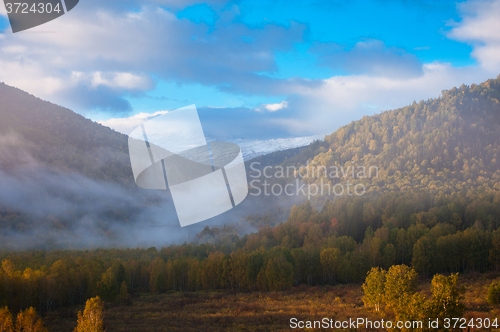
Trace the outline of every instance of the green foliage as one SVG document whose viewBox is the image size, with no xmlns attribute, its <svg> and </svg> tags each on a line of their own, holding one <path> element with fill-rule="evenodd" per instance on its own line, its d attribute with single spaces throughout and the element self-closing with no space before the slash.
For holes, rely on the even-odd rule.
<svg viewBox="0 0 500 332">
<path fill-rule="evenodd" d="M 249 257 L 248 259 L 247 270 L 247 277 L 248 281 L 252 284 L 255 284 L 257 280 L 257 277 L 264 263 L 264 257 L 262 253 L 260 252 L 252 252 Z"/>
<path fill-rule="evenodd" d="M 292 287 L 294 282 L 293 273 L 293 266 L 286 258 L 284 254 L 280 253 L 275 253 L 270 259 L 267 264 L 266 273 L 267 284 L 269 289 L 272 290 L 281 291 L 286 290 Z"/>
<path fill-rule="evenodd" d="M 363 301 L 366 307 L 373 307 L 376 311 L 380 311 L 383 304 L 393 311 L 398 321 L 422 321 L 426 316 L 427 310 L 425 297 L 416 291 L 417 281 L 417 275 L 414 270 L 404 265 L 394 265 L 388 271 L 378 268 L 373 268 L 367 275 L 365 282 L 362 286 L 364 292 Z M 403 327 L 402 331 L 411 330 Z"/>
<path fill-rule="evenodd" d="M 500 282 L 498 281 L 496 282 L 492 282 L 488 290 L 487 296 L 487 300 L 489 304 L 493 304 L 496 305 L 500 304 Z"/>
<path fill-rule="evenodd" d="M 398 329 L 401 331 L 423 331 L 427 330 L 425 327 L 425 319 L 427 316 L 427 309 L 426 298 L 419 292 L 412 293 L 404 293 L 400 298 L 398 305 L 394 310 L 397 321 L 409 321 L 413 322 L 418 321 L 422 321 L 423 323 L 422 328 L 406 328 Z M 398 330 L 397 328 L 393 330 Z"/>
<path fill-rule="evenodd" d="M 99 297 L 95 297 L 87 300 L 85 308 L 82 314 L 81 310 L 78 314 L 78 324 L 74 331 L 75 332 L 104 332 L 103 324 L 104 310 L 104 305 Z"/>
<path fill-rule="evenodd" d="M 339 273 L 339 269 L 341 261 L 341 256 L 342 258 L 341 251 L 337 248 L 326 248 L 321 251 L 320 255 L 320 259 L 323 270 L 327 279 L 330 284 L 335 280 L 335 275 Z"/>
<path fill-rule="evenodd" d="M 375 311 L 379 311 L 383 304 L 394 312 L 396 319 L 400 321 L 423 321 L 427 318 L 438 319 L 442 322 L 444 318 L 456 317 L 461 318 L 465 308 L 461 294 L 462 290 L 458 286 L 458 274 L 453 274 L 447 277 L 439 274 L 435 275 L 431 283 L 432 300 L 428 301 L 421 293 L 417 292 L 417 275 L 414 270 L 405 265 L 394 265 L 388 271 L 378 268 L 373 268 L 368 274 L 362 287 L 364 292 L 363 301 L 366 307 L 374 307 Z M 411 330 L 403 327 L 402 331 Z M 416 330 L 425 330 L 425 325 L 422 329 Z"/>
<path fill-rule="evenodd" d="M 378 115 L 363 118 L 341 128 L 334 133 L 325 137 L 326 146 L 309 148 L 316 153 L 310 160 L 304 174 L 312 174 L 312 170 L 324 167 L 328 170 L 333 166 L 342 167 L 346 170 L 363 166 L 378 166 L 378 175 L 363 179 L 347 171 L 347 178 L 337 177 L 330 172 L 323 172 L 318 176 L 306 178 L 307 182 L 320 184 L 321 180 L 332 185 L 349 181 L 353 184 L 363 183 L 369 193 L 378 193 L 396 191 L 420 190 L 433 195 L 439 195 L 466 192 L 499 190 L 500 173 L 498 168 L 500 153 L 500 105 L 498 97 L 500 89 L 500 76 L 479 85 L 463 86 L 446 91 L 440 98 L 432 99 L 394 110 L 384 112 Z M 428 211 L 421 211 L 414 218 L 431 228 L 436 224 L 438 216 Z M 393 224 L 397 227 L 406 227 L 406 224 Z M 455 216 L 454 222 L 459 224 L 460 219 Z M 308 158 L 301 163 L 306 166 Z"/>
<path fill-rule="evenodd" d="M 299 156 L 283 159 L 284 165 L 292 165 L 329 166 L 375 165 L 380 167 L 378 178 L 366 180 L 368 194 L 362 197 L 339 197 L 326 201 L 318 211 L 314 199 L 292 207 L 282 223 L 278 223 L 287 212 L 283 209 L 275 214 L 246 217 L 249 223 L 259 227 L 257 232 L 240 237 L 233 227 L 205 229 L 195 238 L 201 242 L 160 248 L 116 250 L 0 252 L 3 263 L 0 272 L 0 304 L 9 306 L 14 313 L 32 306 L 43 312 L 64 306 L 84 303 L 86 299 L 99 295 L 107 301 L 114 301 L 126 293 L 231 289 L 244 290 L 283 290 L 299 284 L 315 285 L 362 282 L 370 269 L 365 283 L 366 305 L 381 309 L 381 303 L 401 317 L 422 316 L 425 308 L 444 316 L 443 311 L 459 311 L 460 305 L 455 280 L 437 276 L 433 285 L 433 309 L 427 308 L 421 295 L 415 292 L 416 272 L 428 277 L 438 273 L 498 270 L 500 266 L 500 195 L 498 161 L 500 157 L 500 133 L 498 93 L 500 84 L 499 78 L 479 85 L 450 90 L 441 97 L 357 121 L 305 149 L 301 149 Z M 28 225 L 23 217 L 1 210 L 0 217 L 2 224 Z M 333 184 L 344 181 L 322 174 L 320 178 Z M 381 275 L 385 275 L 383 301 L 380 300 Z M 306 182 L 314 183 L 319 179 L 305 178 Z M 60 116 L 59 110 L 46 110 Z M 28 117 L 27 112 L 21 111 L 21 118 Z M 33 126 L 44 119 L 34 119 Z M 71 144 L 79 143 L 72 138 Z M 67 138 L 64 131 L 60 137 Z"/>
</svg>

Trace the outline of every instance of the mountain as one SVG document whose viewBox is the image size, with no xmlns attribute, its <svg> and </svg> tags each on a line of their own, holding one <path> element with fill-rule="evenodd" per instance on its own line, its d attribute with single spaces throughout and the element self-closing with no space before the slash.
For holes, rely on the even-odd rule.
<svg viewBox="0 0 500 332">
<path fill-rule="evenodd" d="M 456 192 L 476 190 L 500 191 L 500 76 L 478 85 L 463 86 L 444 91 L 439 98 L 416 102 L 411 105 L 372 116 L 366 116 L 343 127 L 325 138 L 324 143 L 320 148 L 309 146 L 309 151 L 304 153 L 314 154 L 314 157 L 300 161 L 304 165 L 308 164 L 309 172 L 320 170 L 321 175 L 309 178 L 308 183 L 319 183 L 322 178 L 325 183 L 335 184 L 348 179 L 354 184 L 359 183 L 365 184 L 367 192 L 380 193 L 394 191 L 422 190 L 431 194 L 446 195 Z M 362 168 L 377 167 L 379 176 L 375 176 L 375 168 L 371 177 L 356 176 Z M 344 180 L 342 172 L 338 175 L 331 171 L 334 166 L 344 170 L 347 175 Z M 350 171 L 354 168 L 356 173 L 354 177 Z"/>
<path fill-rule="evenodd" d="M 271 154 L 276 152 L 299 148 L 310 145 L 314 141 L 323 139 L 325 135 L 323 134 L 319 134 L 317 135 L 298 137 L 271 139 L 264 140 L 240 138 L 236 139 L 220 139 L 207 137 L 208 142 L 222 141 L 235 143 L 241 148 L 242 154 L 245 161 L 249 161 L 258 157 Z"/>
<path fill-rule="evenodd" d="M 14 137 L 24 143 L 23 149 L 29 149 L 29 153 L 37 162 L 50 167 L 65 171 L 73 171 L 94 179 L 118 182 L 129 184 L 133 183 L 128 154 L 127 136 L 90 120 L 70 110 L 40 99 L 16 88 L 0 83 L 0 135 L 3 139 L 2 145 L 3 155 L 7 155 L 6 149 L 14 143 Z M 262 140 L 244 139 L 223 140 L 234 142 L 241 147 L 245 161 L 275 152 L 287 150 L 305 146 L 316 140 L 322 139 L 324 134 L 304 137 Z M 14 160 L 3 158 L 0 165 L 0 169 L 5 169 L 13 167 Z M 208 142 L 221 140 L 216 138 L 207 137 Z"/>
<path fill-rule="evenodd" d="M 60 170 L 77 172 L 92 179 L 109 181 L 129 184 L 133 182 L 128 154 L 127 137 L 67 109 L 40 99 L 16 88 L 0 83 L 0 169 L 4 170 L 19 167 L 15 162 L 27 162 L 26 158 L 17 159 L 25 152 L 41 165 Z"/>
<path fill-rule="evenodd" d="M 17 253 L 0 252 L 0 257 L 5 259 L 0 275 L 3 300 L 9 307 L 18 309 L 32 305 L 43 311 L 59 306 L 71 306 L 85 301 L 85 294 L 98 295 L 111 302 L 122 292 L 118 285 L 124 283 L 131 292 L 201 291 L 282 291 L 303 285 L 326 285 L 305 290 L 334 297 L 350 296 L 345 287 L 331 288 L 327 286 L 364 281 L 368 274 L 408 276 L 409 266 L 424 279 L 434 275 L 432 286 L 453 286 L 451 293 L 458 294 L 455 276 L 460 272 L 462 280 L 480 279 L 483 286 L 499 276 L 500 264 L 500 194 L 499 181 L 500 117 L 500 77 L 478 85 L 464 86 L 446 91 L 439 97 L 355 121 L 305 148 L 283 151 L 259 157 L 248 163 L 251 179 L 270 180 L 269 185 L 347 185 L 348 181 L 367 187 L 364 195 L 317 195 L 297 197 L 302 203 L 291 207 L 283 196 L 263 195 L 247 199 L 234 210 L 243 207 L 239 215 L 229 215 L 227 227 L 203 228 L 194 239 L 201 243 L 192 242 L 160 248 L 130 249 L 131 239 L 147 235 L 149 242 L 162 231 L 158 227 L 147 232 L 125 227 L 128 238 L 122 233 L 117 236 L 127 249 L 30 251 Z M 10 241 L 26 241 L 25 232 L 5 233 L 4 226 L 13 220 L 18 223 L 15 215 L 3 214 L 0 208 L 0 244 Z M 443 307 L 433 289 L 433 298 L 409 295 L 420 317 L 426 317 L 424 301 Z M 10 178 L 5 176 L 1 179 L 0 202 L 20 193 L 9 184 Z M 240 222 L 236 217 L 248 211 L 255 213 L 246 218 L 246 234 L 240 237 L 234 225 Z M 50 227 L 40 226 L 36 235 L 42 236 L 52 229 L 68 227 L 63 223 L 54 221 Z M 99 199 L 110 204 L 109 197 L 117 194 L 107 190 L 84 211 L 92 211 Z M 379 168 L 375 176 L 358 176 L 363 166 Z M 58 286 L 59 292 L 36 292 L 38 285 Z M 92 225 L 88 220 L 102 215 L 84 217 L 79 235 Z M 150 213 L 135 219 L 142 223 L 148 222 L 156 214 Z M 287 178 L 278 177 L 279 169 L 293 169 Z M 120 200 L 115 198 L 109 211 L 118 212 Z M 39 209 L 41 197 L 28 201 Z M 56 236 L 69 236 L 69 240 L 75 240 L 74 234 L 59 232 Z M 95 182 L 84 182 L 79 188 L 94 187 Z M 113 228 L 101 226 L 100 230 L 113 234 Z M 175 234 L 176 228 L 172 227 L 162 234 Z M 133 217 L 128 205 L 123 216 Z M 267 213 L 264 202 L 276 208 Z M 324 204 L 317 210 L 314 205 L 322 200 Z M 82 197 L 77 197 L 76 202 L 82 205 Z M 366 279 L 365 291 L 371 287 Z M 261 163 L 256 169 L 252 163 Z M 490 289 L 499 286 L 493 282 Z M 415 281 L 417 274 L 410 272 Z M 474 303 L 478 293 L 474 290 Z"/>
<path fill-rule="evenodd" d="M 152 238 L 150 224 L 162 222 L 176 223 L 175 212 L 167 193 L 141 190 L 134 183 L 128 153 L 127 137 L 67 109 L 42 100 L 20 90 L 0 83 L 0 249 L 53 248 L 73 248 L 103 246 L 119 246 L 125 243 L 134 245 Z M 162 235 L 167 242 L 173 237 Z"/>
</svg>

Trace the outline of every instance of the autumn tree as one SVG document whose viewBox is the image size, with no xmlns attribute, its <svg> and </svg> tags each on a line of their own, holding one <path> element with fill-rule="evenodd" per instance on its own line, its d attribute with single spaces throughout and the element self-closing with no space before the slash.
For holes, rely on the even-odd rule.
<svg viewBox="0 0 500 332">
<path fill-rule="evenodd" d="M 386 280 L 384 290 L 384 301 L 387 306 L 392 309 L 396 310 L 400 307 L 408 304 L 406 302 L 410 300 L 410 295 L 412 295 L 416 292 L 418 275 L 414 270 L 405 265 L 395 265 L 390 268 L 386 274 Z"/>
<path fill-rule="evenodd" d="M 12 316 L 10 312 L 7 307 L 3 307 L 5 308 L 0 308 L 0 332 L 13 332 L 13 325 Z"/>
<path fill-rule="evenodd" d="M 200 264 L 199 260 L 196 258 L 191 258 L 190 263 L 190 265 L 188 273 L 188 289 L 192 291 L 196 291 L 200 289 L 201 288 L 200 281 L 200 272 L 201 274 Z"/>
<path fill-rule="evenodd" d="M 125 304 L 129 304 L 130 300 L 127 288 L 127 285 L 125 281 L 122 281 L 122 283 L 120 287 L 120 291 L 118 297 L 118 301 Z"/>
<path fill-rule="evenodd" d="M 380 311 L 384 298 L 385 285 L 386 281 L 386 271 L 377 267 L 373 267 L 366 277 L 365 283 L 362 286 L 364 293 L 363 300 L 365 307 L 373 307 L 377 312 Z"/>
<path fill-rule="evenodd" d="M 17 316 L 15 327 L 15 332 L 49 332 L 43 325 L 42 319 L 38 317 L 34 308 L 30 307 L 29 309 L 20 312 Z"/>
<path fill-rule="evenodd" d="M 167 286 L 167 280 L 166 275 L 167 265 L 162 258 L 157 257 L 149 264 L 148 271 L 150 275 L 149 287 L 152 292 L 156 292 L 160 293 L 166 290 Z M 171 272 L 170 270 L 171 280 L 171 285 L 174 290 L 176 285 L 174 278 L 175 274 L 173 270 L 173 264 L 171 261 L 169 265 Z"/>
<path fill-rule="evenodd" d="M 413 255 L 412 264 L 416 271 L 425 275 L 425 276 L 429 275 L 430 271 L 433 267 L 433 259 L 436 252 L 433 240 L 427 236 L 423 236 L 415 243 L 413 251 Z"/>
<path fill-rule="evenodd" d="M 250 285 L 252 286 L 256 285 L 257 281 L 257 277 L 264 263 L 264 257 L 262 253 L 258 251 L 255 251 L 250 254 L 248 258 L 248 261 L 246 269 L 246 277 Z"/>
<path fill-rule="evenodd" d="M 265 266 L 263 266 L 257 276 L 256 284 L 259 289 L 259 290 L 264 291 L 268 290 L 268 281 L 266 275 L 266 271 Z"/>
<path fill-rule="evenodd" d="M 441 319 L 448 317 L 461 317 L 465 309 L 465 305 L 461 301 L 463 298 L 460 290 L 458 286 L 458 274 L 453 274 L 447 277 L 440 274 L 438 274 L 433 277 L 431 285 L 431 289 L 433 297 L 429 305 L 429 316 L 434 319 L 437 318 Z"/>
<path fill-rule="evenodd" d="M 416 291 L 417 287 L 418 275 L 414 270 L 405 265 L 395 265 L 390 268 L 386 274 L 386 279 L 383 298 L 386 306 L 394 311 L 397 320 L 402 321 L 422 321 L 426 315 L 426 300 L 424 296 Z M 402 328 L 401 331 L 408 331 L 412 329 Z"/>
<path fill-rule="evenodd" d="M 249 260 L 249 255 L 241 250 L 239 250 L 231 254 L 232 258 L 231 263 L 232 261 L 232 277 L 234 281 L 234 285 L 238 290 L 242 290 L 242 289 L 247 287 L 248 283 L 247 278 L 247 268 Z"/>
<path fill-rule="evenodd" d="M 214 290 L 219 287 L 219 265 L 223 258 L 224 254 L 220 252 L 209 253 L 209 256 L 203 260 L 203 264 L 202 264 L 200 280 L 204 289 L 209 289 Z"/>
<path fill-rule="evenodd" d="M 114 272 L 111 266 L 106 272 L 102 274 L 100 281 L 97 284 L 98 289 L 98 293 L 104 300 L 109 301 L 114 301 L 118 294 L 119 290 L 119 286 Z"/>
<path fill-rule="evenodd" d="M 98 296 L 87 300 L 85 308 L 82 314 L 81 310 L 78 314 L 78 324 L 74 331 L 75 332 L 104 332 L 103 324 L 104 310 L 104 304 Z"/>
<path fill-rule="evenodd" d="M 268 262 L 266 272 L 266 277 L 269 289 L 272 290 L 276 290 L 280 291 L 288 289 L 293 286 L 294 278 L 294 273 L 293 266 L 286 258 L 284 254 L 280 253 L 275 253 Z"/>
<path fill-rule="evenodd" d="M 497 305 L 500 304 L 500 282 L 496 281 L 498 282 L 492 282 L 488 290 L 487 296 L 487 300 L 489 304 Z"/>
</svg>

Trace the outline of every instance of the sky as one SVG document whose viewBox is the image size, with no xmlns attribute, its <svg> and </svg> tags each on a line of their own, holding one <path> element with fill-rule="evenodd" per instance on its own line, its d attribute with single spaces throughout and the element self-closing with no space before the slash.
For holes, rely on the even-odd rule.
<svg viewBox="0 0 500 332">
<path fill-rule="evenodd" d="M 112 1 L 81 0 L 75 8 L 60 18 L 24 32 L 12 34 L 4 6 L 0 4 L 0 80 L 49 101 L 69 108 L 87 117 L 127 134 L 142 122 L 156 114 L 193 104 L 198 107 L 202 121 L 211 122 L 215 135 L 231 137 L 246 136 L 260 139 L 305 136 L 332 132 L 341 126 L 361 117 L 404 106 L 418 100 L 438 97 L 442 90 L 465 84 L 479 83 L 500 73 L 500 1 L 471 0 L 463 2 L 433 0 L 309 1 L 214 0 L 203 2 L 195 0 L 134 0 Z"/>
</svg>

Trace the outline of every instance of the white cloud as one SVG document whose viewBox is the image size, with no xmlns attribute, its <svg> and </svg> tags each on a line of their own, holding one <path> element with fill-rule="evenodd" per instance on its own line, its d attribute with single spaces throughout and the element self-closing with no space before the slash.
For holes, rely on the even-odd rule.
<svg viewBox="0 0 500 332">
<path fill-rule="evenodd" d="M 294 112 L 295 119 L 273 119 L 276 125 L 287 125 L 294 134 L 312 133 L 324 130 L 333 131 L 355 119 L 378 112 L 404 106 L 414 101 L 438 97 L 442 90 L 465 84 L 480 83 L 488 79 L 497 77 L 500 70 L 500 1 L 471 1 L 458 5 L 463 15 L 462 21 L 455 24 L 447 36 L 460 41 L 472 43 L 473 50 L 471 55 L 478 60 L 479 65 L 458 68 L 445 63 L 437 62 L 421 64 L 421 75 L 389 75 L 371 70 L 364 74 L 337 76 L 325 79 L 319 87 L 294 91 L 295 97 L 289 99 L 288 109 Z M 387 52 L 379 43 L 358 45 L 362 48 L 375 48 L 376 53 L 380 55 L 380 59 L 391 60 L 394 56 L 393 52 Z M 355 57 L 365 54 L 354 48 Z M 400 63 L 396 61 L 394 69 L 401 65 L 406 66 L 405 61 Z M 383 61 L 384 66 L 390 66 L 392 61 Z M 346 51 L 345 58 L 349 58 L 350 54 Z"/>
<path fill-rule="evenodd" d="M 493 71 L 500 71 L 500 1 L 471 1 L 458 5 L 464 16 L 461 22 L 449 32 L 448 37 L 460 41 L 469 43 L 473 45 L 473 50 L 472 55 L 480 62 L 482 66 L 488 68 Z"/>
<path fill-rule="evenodd" d="M 152 83 L 150 77 L 145 76 L 141 76 L 130 73 L 125 72 L 111 73 L 103 73 L 98 71 L 91 74 L 90 82 L 93 87 L 97 87 L 101 85 L 107 86 L 111 88 L 121 89 L 128 90 L 136 90 L 138 91 L 151 89 Z M 81 75 L 80 79 L 84 77 Z"/>
<path fill-rule="evenodd" d="M 47 72 L 39 63 L 30 59 L 21 59 L 20 61 L 12 60 L 4 60 L 4 57 L 0 57 L 0 81 L 4 81 L 6 83 L 23 89 L 40 97 L 50 96 L 59 91 L 65 86 L 64 80 Z"/>
<path fill-rule="evenodd" d="M 288 122 L 293 134 L 306 134 L 325 131 L 333 132 L 339 127 L 348 123 L 354 119 L 358 119 L 365 115 L 372 115 L 381 111 L 388 110 L 408 105 L 414 100 L 419 100 L 438 97 L 441 91 L 463 84 L 479 83 L 485 80 L 496 76 L 496 74 L 482 67 L 471 67 L 456 68 L 446 64 L 437 62 L 423 65 L 423 75 L 409 79 L 380 76 L 359 75 L 337 76 L 326 79 L 320 88 L 307 90 L 289 101 L 289 109 L 294 110 L 300 110 L 295 113 L 295 121 Z M 276 126 L 286 122 L 282 119 L 275 119 Z"/>
<path fill-rule="evenodd" d="M 26 47 L 21 45 L 9 45 L 11 46 L 3 47 L 1 51 L 5 53 L 14 54 L 19 54 L 23 53 L 27 51 Z"/>
<path fill-rule="evenodd" d="M 269 104 L 267 104 L 263 107 L 267 110 L 272 112 L 280 110 L 288 107 L 288 103 L 287 101 L 283 101 L 279 103 Z"/>
<path fill-rule="evenodd" d="M 489 78 L 496 77 L 493 73 L 483 68 L 473 67 L 455 68 L 449 64 L 434 62 L 423 66 L 423 75 L 409 79 L 380 76 L 358 75 L 335 76 L 325 80 L 320 87 L 297 90 L 294 95 L 287 100 L 279 103 L 265 105 L 259 109 L 269 112 L 248 112 L 238 120 L 237 110 L 231 111 L 235 114 L 233 118 L 222 112 L 215 116 L 211 127 L 223 130 L 229 126 L 236 131 L 247 130 L 242 136 L 252 136 L 252 132 L 258 133 L 256 137 L 263 135 L 262 130 L 272 130 L 276 132 L 280 132 L 282 137 L 291 136 L 302 136 L 328 132 L 333 132 L 341 126 L 361 117 L 404 106 L 419 100 L 438 97 L 442 90 L 463 84 L 479 83 Z M 133 117 L 103 121 L 101 123 L 123 133 L 128 134 L 138 125 L 158 114 L 142 113 Z M 273 112 L 278 109 L 285 110 L 281 112 Z M 199 118 L 205 118 L 201 112 Z"/>
<path fill-rule="evenodd" d="M 120 118 L 113 118 L 103 121 L 99 121 L 100 124 L 104 125 L 124 134 L 129 135 L 135 128 L 139 126 L 143 123 L 159 115 L 168 113 L 168 111 L 160 111 L 152 113 L 141 113 L 134 115 L 130 117 Z"/>
</svg>

